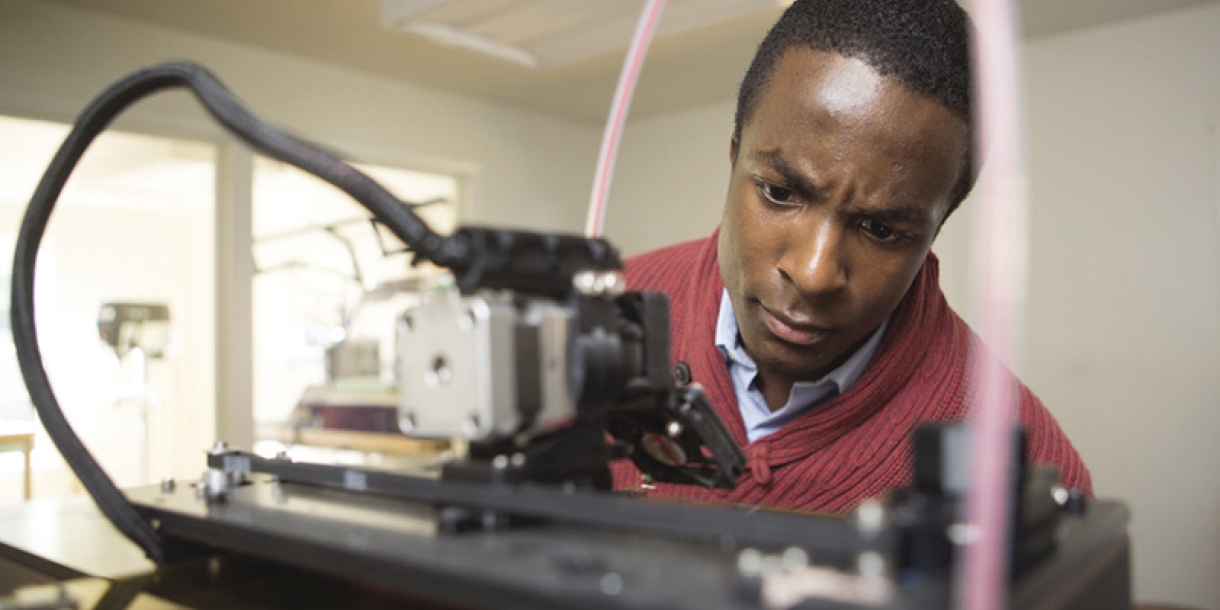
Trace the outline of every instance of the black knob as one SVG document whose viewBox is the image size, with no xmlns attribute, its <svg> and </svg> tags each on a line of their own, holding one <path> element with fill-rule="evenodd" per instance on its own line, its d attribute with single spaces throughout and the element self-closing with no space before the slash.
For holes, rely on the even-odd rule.
<svg viewBox="0 0 1220 610">
<path fill-rule="evenodd" d="M 691 371 L 689 365 L 684 362 L 680 361 L 673 366 L 673 374 L 677 385 L 682 386 L 688 385 L 692 380 Z"/>
</svg>

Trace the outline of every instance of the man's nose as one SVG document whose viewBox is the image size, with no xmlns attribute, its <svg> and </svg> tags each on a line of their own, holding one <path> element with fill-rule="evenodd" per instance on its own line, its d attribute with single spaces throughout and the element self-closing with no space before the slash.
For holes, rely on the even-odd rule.
<svg viewBox="0 0 1220 610">
<path fill-rule="evenodd" d="M 779 271 L 788 278 L 805 298 L 812 298 L 841 290 L 847 286 L 848 268 L 845 249 L 846 236 L 842 227 L 831 218 L 820 218 L 799 228 L 791 234 L 778 264 Z"/>
</svg>

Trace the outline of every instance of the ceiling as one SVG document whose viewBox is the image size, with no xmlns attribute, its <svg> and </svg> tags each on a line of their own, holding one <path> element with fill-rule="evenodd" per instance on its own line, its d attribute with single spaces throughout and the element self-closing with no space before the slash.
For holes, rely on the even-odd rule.
<svg viewBox="0 0 1220 610">
<path fill-rule="evenodd" d="M 604 122 L 623 59 L 627 38 L 618 50 L 601 52 L 542 70 L 381 27 L 381 1 L 375 0 L 50 0 L 57 3 L 312 59 L 430 87 L 476 96 L 524 108 L 594 122 Z M 726 13 L 720 21 L 690 29 L 666 28 L 664 18 L 648 56 L 631 111 L 636 116 L 665 112 L 731 98 L 759 40 L 782 11 L 778 0 L 773 4 L 753 2 L 749 10 Z M 1022 0 L 1021 9 L 1027 37 L 1039 37 L 1206 4 L 1220 0 Z M 633 14 L 641 8 L 642 0 L 597 0 L 614 4 L 621 15 Z M 465 3 L 494 5 L 539 3 L 544 0 L 461 0 Z"/>
</svg>

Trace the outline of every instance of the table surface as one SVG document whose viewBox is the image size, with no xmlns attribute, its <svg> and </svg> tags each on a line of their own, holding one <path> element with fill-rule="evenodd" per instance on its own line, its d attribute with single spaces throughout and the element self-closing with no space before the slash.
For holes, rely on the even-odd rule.
<svg viewBox="0 0 1220 610">
<path fill-rule="evenodd" d="M 0 421 L 0 444 L 18 442 L 31 443 L 34 435 L 36 424 L 33 422 Z"/>
<path fill-rule="evenodd" d="M 122 578 L 151 572 L 154 567 L 141 550 L 123 536 L 100 512 L 90 498 L 82 496 L 64 499 L 43 499 L 7 507 L 0 507 L 0 544 L 37 556 L 85 575 L 109 578 Z"/>
</svg>

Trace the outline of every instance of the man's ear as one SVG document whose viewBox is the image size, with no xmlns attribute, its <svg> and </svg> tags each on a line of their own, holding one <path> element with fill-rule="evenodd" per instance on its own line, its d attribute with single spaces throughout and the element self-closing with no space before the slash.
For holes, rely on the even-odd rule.
<svg viewBox="0 0 1220 610">
<path fill-rule="evenodd" d="M 730 164 L 733 168 L 735 165 L 739 150 L 739 143 L 740 139 L 738 135 L 734 135 L 731 139 L 730 148 Z"/>
</svg>

